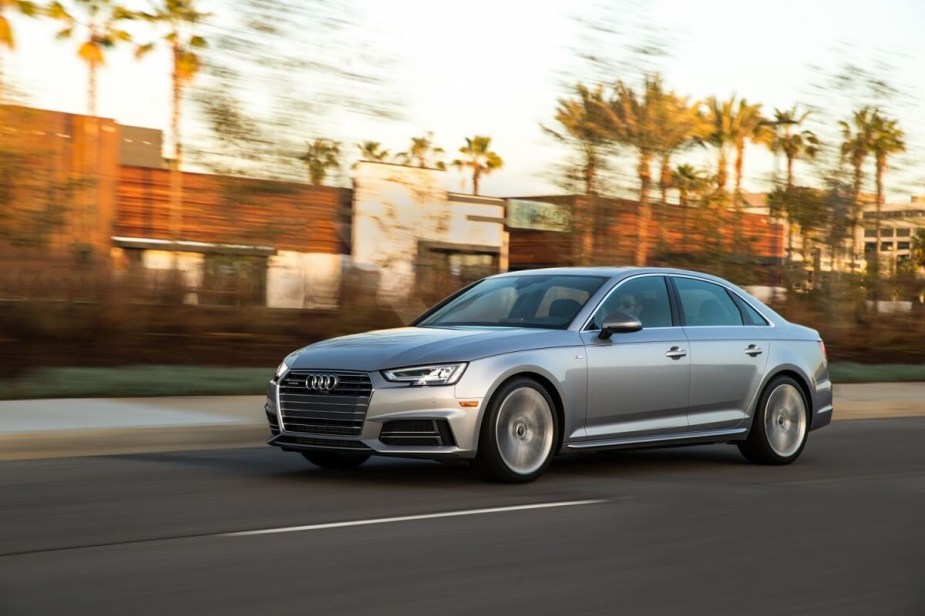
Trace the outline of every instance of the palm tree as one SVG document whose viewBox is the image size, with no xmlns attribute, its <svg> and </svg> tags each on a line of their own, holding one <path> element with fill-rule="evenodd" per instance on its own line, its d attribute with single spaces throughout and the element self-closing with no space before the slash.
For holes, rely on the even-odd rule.
<svg viewBox="0 0 925 616">
<path fill-rule="evenodd" d="M 433 134 L 429 132 L 422 136 L 412 138 L 410 147 L 408 151 L 397 154 L 396 157 L 402 164 L 411 165 L 415 165 L 421 168 L 435 168 L 441 170 L 445 170 L 446 166 L 444 162 L 438 158 L 445 152 L 442 148 L 435 147 L 433 143 Z"/>
<path fill-rule="evenodd" d="M 310 181 L 313 185 L 320 185 L 328 174 L 328 170 L 339 168 L 340 145 L 336 142 L 324 139 L 315 139 L 313 142 L 307 143 L 307 151 L 298 158 L 305 163 Z"/>
<path fill-rule="evenodd" d="M 583 187 L 583 194 L 590 195 L 598 193 L 598 173 L 601 169 L 604 157 L 604 150 L 609 143 L 609 139 L 603 127 L 603 118 L 604 100 L 602 88 L 598 86 L 592 90 L 580 83 L 576 85 L 576 98 L 559 98 L 555 119 L 562 130 L 554 130 L 541 125 L 543 131 L 563 143 L 568 143 L 581 151 L 581 176 Z"/>
<path fill-rule="evenodd" d="M 182 161 L 182 146 L 180 132 L 180 120 L 183 88 L 190 83 L 200 69 L 201 61 L 196 51 L 207 46 L 204 38 L 192 32 L 195 26 L 208 17 L 209 13 L 198 10 L 197 0 L 160 0 L 160 4 L 155 5 L 152 12 L 143 12 L 139 15 L 156 26 L 161 26 L 165 31 L 162 39 L 170 50 L 172 62 L 171 97 L 171 138 L 174 150 L 171 168 L 170 196 L 173 240 L 179 239 L 182 220 L 182 177 L 180 173 Z M 136 56 L 140 57 L 148 52 L 154 47 L 153 42 L 137 47 Z"/>
<path fill-rule="evenodd" d="M 494 169 L 500 169 L 503 165 L 503 159 L 496 153 L 490 150 L 491 137 L 477 135 L 472 138 L 466 138 L 466 145 L 459 148 L 459 151 L 465 158 L 452 160 L 452 165 L 462 171 L 470 168 L 472 173 L 473 195 L 478 195 L 480 179 L 482 174 L 489 175 Z"/>
<path fill-rule="evenodd" d="M 727 162 L 730 147 L 735 151 L 734 171 L 735 175 L 734 193 L 735 197 L 735 205 L 738 209 L 744 165 L 744 154 L 747 140 L 757 143 L 767 140 L 767 129 L 761 113 L 761 104 L 748 104 L 746 99 L 737 100 L 735 96 L 726 101 L 719 102 L 714 96 L 707 100 L 709 122 L 713 127 L 707 140 L 718 149 L 718 161 L 717 184 L 720 191 L 725 192 L 728 175 Z"/>
<path fill-rule="evenodd" d="M 86 63 L 89 69 L 88 90 L 88 115 L 97 116 L 97 70 L 105 64 L 105 52 L 120 43 L 131 42 L 131 35 L 120 27 L 120 23 L 134 18 L 134 14 L 127 9 L 108 0 L 74 0 L 74 7 L 80 9 L 82 16 L 69 12 L 66 7 L 56 0 L 48 8 L 49 17 L 65 22 L 64 28 L 58 32 L 56 39 L 67 39 L 75 36 L 78 29 L 83 30 L 83 40 L 78 49 L 78 57 Z"/>
<path fill-rule="evenodd" d="M 32 2 L 28 0 L 0 0 L 0 53 L 4 50 L 11 52 L 15 49 L 16 40 L 12 26 L 7 17 L 7 12 L 18 12 L 27 16 L 34 16 L 37 12 L 37 6 Z M 0 54 L 0 103 L 2 103 L 4 94 L 4 84 L 2 68 L 2 54 Z"/>
<path fill-rule="evenodd" d="M 793 127 L 799 127 L 810 115 L 809 111 L 799 112 L 795 104 L 790 110 L 775 109 L 774 121 L 769 124 L 784 127 L 782 135 L 775 134 L 771 140 L 771 151 L 776 154 L 783 153 L 786 159 L 786 186 L 790 187 L 794 186 L 794 164 L 796 160 L 801 159 L 814 160 L 820 151 L 821 145 L 817 136 L 811 130 L 794 131 Z"/>
<path fill-rule="evenodd" d="M 662 205 L 667 203 L 667 191 L 673 185 L 674 173 L 671 167 L 671 158 L 675 153 L 696 143 L 701 143 L 709 134 L 709 125 L 701 110 L 701 102 L 690 103 L 688 98 L 676 96 L 673 92 L 667 92 L 663 100 L 663 104 L 659 110 L 660 121 L 662 129 L 662 136 L 658 154 L 660 168 L 659 181 Z"/>
<path fill-rule="evenodd" d="M 576 252 L 576 260 L 578 264 L 587 264 L 594 250 L 594 223 L 597 219 L 597 195 L 599 191 L 599 175 L 604 163 L 604 149 L 609 145 L 609 139 L 603 126 L 604 108 L 605 110 L 603 91 L 601 86 L 591 89 L 580 83 L 575 86 L 576 98 L 560 98 L 554 119 L 562 129 L 556 130 L 541 125 L 542 130 L 560 142 L 567 144 L 579 150 L 581 159 L 579 175 L 585 197 L 582 208 L 575 213 L 573 220 L 580 243 Z"/>
<path fill-rule="evenodd" d="M 857 228 L 860 222 L 862 209 L 861 202 L 861 194 L 863 179 L 863 165 L 870 152 L 872 127 L 871 120 L 875 110 L 868 105 L 853 112 L 850 121 L 839 121 L 843 139 L 841 147 L 841 155 L 843 160 L 847 159 L 850 163 L 853 170 L 851 227 L 852 231 L 852 256 L 851 269 L 853 270 L 858 251 L 857 240 Z"/>
<path fill-rule="evenodd" d="M 664 90 L 660 75 L 645 77 L 642 92 L 638 94 L 621 80 L 616 83 L 612 97 L 605 104 L 605 126 L 612 141 L 635 149 L 638 157 L 637 173 L 640 181 L 639 196 L 639 214 L 637 244 L 635 259 L 636 265 L 645 265 L 648 258 L 649 225 L 651 217 L 649 194 L 651 179 L 651 162 L 664 145 L 665 139 L 661 119 L 665 101 L 673 95 Z"/>
<path fill-rule="evenodd" d="M 728 179 L 728 158 L 734 130 L 733 126 L 734 122 L 733 99 L 726 101 L 721 101 L 714 96 L 708 98 L 706 102 L 708 120 L 712 129 L 707 139 L 708 143 L 717 149 L 717 162 L 716 185 L 719 193 L 725 193 Z"/>
<path fill-rule="evenodd" d="M 876 203 L 876 247 L 874 251 L 874 271 L 879 274 L 879 256 L 881 240 L 881 217 L 884 200 L 883 179 L 886 170 L 889 157 L 904 152 L 906 148 L 904 131 L 899 127 L 897 120 L 886 117 L 876 109 L 871 119 L 871 132 L 870 151 L 875 159 Z"/>
<path fill-rule="evenodd" d="M 820 143 L 814 132 L 808 130 L 794 131 L 793 126 L 799 127 L 810 115 L 809 111 L 799 112 L 795 104 L 790 110 L 775 109 L 775 119 L 766 125 L 783 126 L 783 134 L 776 131 L 770 141 L 770 149 L 775 154 L 783 153 L 786 159 L 786 190 L 778 196 L 780 200 L 776 209 L 785 215 L 787 222 L 788 255 L 792 255 L 792 245 L 794 209 L 791 202 L 794 195 L 794 164 L 797 159 L 803 158 L 811 160 L 815 159 L 820 150 Z M 821 199 L 803 199 L 807 203 L 821 203 Z"/>
<path fill-rule="evenodd" d="M 735 118 L 735 129 L 732 141 L 736 155 L 734 166 L 735 178 L 734 193 L 736 197 L 736 208 L 740 206 L 741 192 L 741 186 L 743 175 L 745 146 L 747 141 L 755 143 L 767 143 L 769 135 L 766 124 L 762 115 L 760 104 L 750 104 L 743 98 L 739 103 Z"/>
<path fill-rule="evenodd" d="M 359 151 L 361 160 L 379 162 L 385 162 L 390 156 L 390 152 L 382 148 L 380 143 L 375 141 L 365 141 L 356 145 Z"/>
</svg>

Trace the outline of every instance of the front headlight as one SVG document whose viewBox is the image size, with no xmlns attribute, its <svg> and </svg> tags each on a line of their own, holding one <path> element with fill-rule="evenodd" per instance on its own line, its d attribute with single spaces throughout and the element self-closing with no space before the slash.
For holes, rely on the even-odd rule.
<svg viewBox="0 0 925 616">
<path fill-rule="evenodd" d="M 381 371 L 387 381 L 396 382 L 404 382 L 409 383 L 413 386 L 450 385 L 455 384 L 461 377 L 467 365 L 466 363 L 458 363 L 454 364 L 447 364 L 412 367 Z"/>
</svg>

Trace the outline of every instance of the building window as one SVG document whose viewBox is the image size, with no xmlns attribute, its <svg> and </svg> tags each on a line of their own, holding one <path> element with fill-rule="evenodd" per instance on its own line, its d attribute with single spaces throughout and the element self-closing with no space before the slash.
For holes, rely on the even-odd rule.
<svg viewBox="0 0 925 616">
<path fill-rule="evenodd" d="M 266 300 L 267 259 L 263 256 L 214 254 L 206 254 L 203 263 L 203 279 L 198 295 L 199 303 L 205 305 L 233 306 L 244 305 L 264 305 Z"/>
<path fill-rule="evenodd" d="M 911 235 L 911 228 L 905 227 L 903 228 L 898 228 L 896 229 L 896 233 L 897 237 L 910 237 Z"/>
<path fill-rule="evenodd" d="M 867 238 L 872 238 L 876 237 L 876 230 L 874 229 L 865 229 L 864 232 L 864 237 Z"/>
<path fill-rule="evenodd" d="M 881 237 L 892 237 L 894 236 L 894 232 L 893 228 L 887 227 L 881 229 Z"/>
<path fill-rule="evenodd" d="M 437 300 L 465 285 L 498 272 L 499 268 L 499 254 L 474 250 L 457 249 L 447 246 L 432 246 L 425 242 L 420 242 L 416 267 L 418 291 L 421 296 L 428 300 Z"/>
<path fill-rule="evenodd" d="M 898 242 L 897 249 L 900 250 L 909 250 L 910 248 L 910 242 Z"/>
</svg>

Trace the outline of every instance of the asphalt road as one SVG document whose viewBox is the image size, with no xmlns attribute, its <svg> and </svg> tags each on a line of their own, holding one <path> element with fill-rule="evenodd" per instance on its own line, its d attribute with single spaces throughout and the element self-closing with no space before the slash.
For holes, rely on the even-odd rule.
<svg viewBox="0 0 925 616">
<path fill-rule="evenodd" d="M 843 421 L 814 433 L 800 461 L 789 467 L 756 467 L 743 462 L 734 446 L 718 446 L 583 456 L 558 460 L 539 481 L 521 487 L 482 483 L 466 468 L 421 461 L 374 460 L 354 472 L 314 470 L 297 455 L 259 448 L 59 459 L 0 463 L 0 616 L 24 615 L 271 614 L 609 615 L 650 614 L 925 615 L 925 418 Z M 240 536 L 227 533 L 371 520 L 377 523 Z M 474 510 L 534 504 L 556 507 L 478 512 Z M 390 521 L 390 517 L 467 513 L 463 515 Z"/>
</svg>

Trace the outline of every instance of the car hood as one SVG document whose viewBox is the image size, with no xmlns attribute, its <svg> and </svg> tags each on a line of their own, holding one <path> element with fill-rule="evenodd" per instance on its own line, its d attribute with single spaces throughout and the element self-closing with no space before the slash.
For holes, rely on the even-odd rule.
<svg viewBox="0 0 925 616">
<path fill-rule="evenodd" d="M 577 332 L 564 330 L 506 328 L 430 328 L 407 327 L 369 332 L 325 340 L 303 348 L 288 362 L 291 368 L 306 369 L 328 369 L 369 371 L 434 363 L 469 361 L 489 356 L 531 349 L 569 346 L 581 343 Z"/>
</svg>

